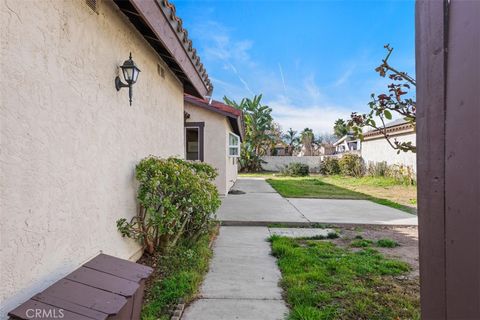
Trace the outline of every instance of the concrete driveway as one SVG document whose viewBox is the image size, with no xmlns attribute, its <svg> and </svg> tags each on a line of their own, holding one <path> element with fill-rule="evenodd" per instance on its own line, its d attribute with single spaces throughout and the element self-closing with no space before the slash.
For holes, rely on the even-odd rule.
<svg viewBox="0 0 480 320">
<path fill-rule="evenodd" d="M 244 191 L 246 194 L 229 195 L 224 199 L 217 214 L 220 221 L 225 225 L 267 225 L 273 223 L 302 224 L 313 223 L 371 224 L 392 225 L 418 225 L 417 216 L 389 207 L 374 203 L 367 200 L 311 199 L 298 198 L 294 199 L 286 199 L 282 197 L 262 178 L 239 178 L 235 184 L 234 189 Z"/>
</svg>

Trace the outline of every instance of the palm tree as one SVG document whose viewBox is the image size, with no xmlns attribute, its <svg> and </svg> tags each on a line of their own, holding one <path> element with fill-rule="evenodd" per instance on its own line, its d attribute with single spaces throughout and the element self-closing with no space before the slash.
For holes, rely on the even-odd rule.
<svg viewBox="0 0 480 320">
<path fill-rule="evenodd" d="M 305 128 L 301 133 L 301 139 L 305 154 L 303 155 L 307 156 L 311 156 L 313 153 L 314 134 L 312 129 L 309 128 Z"/>
<path fill-rule="evenodd" d="M 289 154 L 289 155 L 293 155 L 293 152 L 294 150 L 298 145 L 300 141 L 297 135 L 297 131 L 296 131 L 291 128 L 289 128 L 289 130 L 283 136 L 284 141 L 288 144 Z"/>
<path fill-rule="evenodd" d="M 334 124 L 334 133 L 337 137 L 339 139 L 346 135 L 348 132 L 348 128 L 347 123 L 342 119 L 340 118 L 336 120 Z"/>
</svg>

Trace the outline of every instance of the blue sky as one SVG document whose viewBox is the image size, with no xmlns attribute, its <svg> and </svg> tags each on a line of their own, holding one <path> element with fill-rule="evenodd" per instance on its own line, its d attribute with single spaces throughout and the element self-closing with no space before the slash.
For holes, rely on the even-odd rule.
<svg viewBox="0 0 480 320">
<path fill-rule="evenodd" d="M 221 101 L 224 95 L 237 100 L 263 93 L 263 103 L 272 107 L 275 120 L 286 130 L 290 127 L 299 130 L 309 126 L 317 133 L 331 132 L 334 120 L 340 117 L 347 118 L 352 111 L 366 111 L 371 93 L 384 91 L 386 82 L 373 71 L 385 54 L 383 45 L 389 43 L 395 49 L 390 62 L 398 68 L 413 75 L 415 66 L 414 55 L 414 1 L 362 1 L 215 1 L 181 0 L 175 2 L 177 15 L 181 17 L 214 85 L 214 98 Z"/>
</svg>

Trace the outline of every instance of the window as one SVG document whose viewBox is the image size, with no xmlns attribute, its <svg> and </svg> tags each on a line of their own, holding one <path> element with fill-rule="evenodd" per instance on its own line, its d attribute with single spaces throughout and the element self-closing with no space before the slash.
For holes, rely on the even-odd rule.
<svg viewBox="0 0 480 320">
<path fill-rule="evenodd" d="M 240 137 L 232 133 L 229 133 L 228 144 L 228 155 L 231 157 L 239 157 L 240 155 Z"/>
<path fill-rule="evenodd" d="M 188 160 L 200 161 L 204 161 L 204 122 L 185 122 L 185 158 Z"/>
</svg>

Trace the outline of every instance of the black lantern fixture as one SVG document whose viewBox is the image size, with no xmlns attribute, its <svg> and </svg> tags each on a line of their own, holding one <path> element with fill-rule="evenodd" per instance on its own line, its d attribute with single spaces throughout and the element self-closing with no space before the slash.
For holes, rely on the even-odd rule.
<svg viewBox="0 0 480 320">
<path fill-rule="evenodd" d="M 131 52 L 129 58 L 129 59 L 125 61 L 121 67 L 123 75 L 126 84 L 122 82 L 118 75 L 115 79 L 115 86 L 118 92 L 122 87 L 129 87 L 129 95 L 130 107 L 132 104 L 132 86 L 137 80 L 140 70 L 136 65 L 132 59 Z"/>
</svg>

